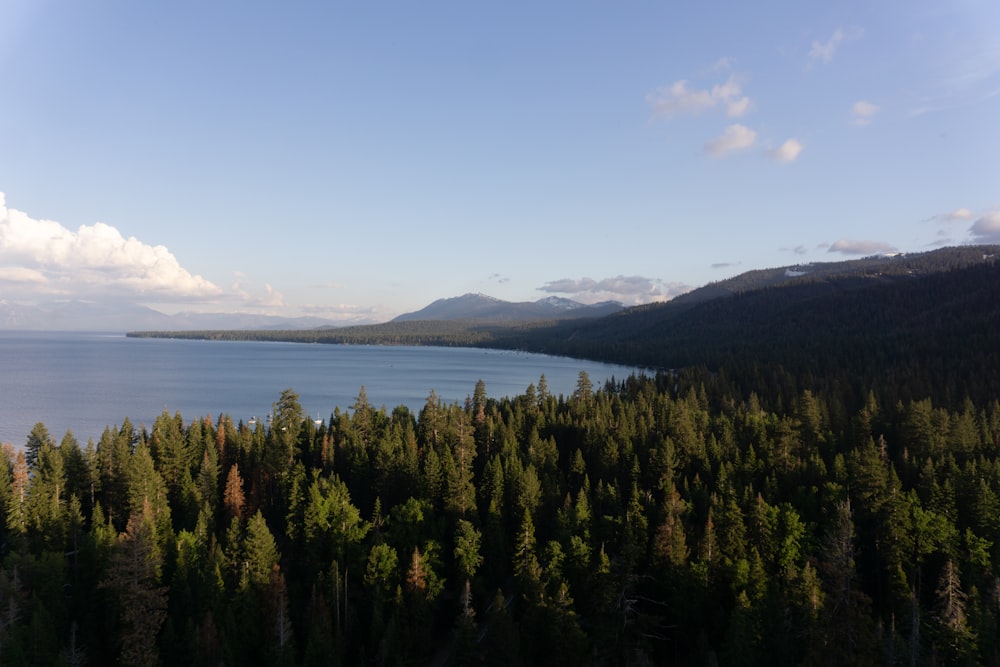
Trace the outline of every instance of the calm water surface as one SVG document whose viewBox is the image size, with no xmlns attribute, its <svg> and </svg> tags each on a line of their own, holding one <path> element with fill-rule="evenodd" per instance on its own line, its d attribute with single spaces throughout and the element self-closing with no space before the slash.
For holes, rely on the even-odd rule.
<svg viewBox="0 0 1000 667">
<path fill-rule="evenodd" d="M 187 422 L 199 416 L 228 414 L 236 421 L 267 415 L 283 390 L 290 387 L 298 393 L 303 409 L 315 418 L 328 419 L 334 408 L 349 409 L 364 385 L 370 404 L 390 410 L 402 404 L 417 413 L 432 390 L 446 403 L 463 402 L 481 378 L 491 398 L 521 394 L 544 373 L 551 394 L 568 394 L 574 390 L 580 371 L 586 371 L 596 388 L 611 378 L 623 379 L 636 370 L 626 367 L 538 354 L 466 348 L 398 347 L 252 342 L 233 342 L 127 338 L 121 334 L 0 331 L 0 441 L 22 445 L 34 424 L 41 420 L 57 443 L 69 428 L 83 445 L 90 438 L 98 439 L 106 426 L 118 426 L 126 416 L 137 426 L 150 424 L 162 411 L 180 412 Z"/>
</svg>

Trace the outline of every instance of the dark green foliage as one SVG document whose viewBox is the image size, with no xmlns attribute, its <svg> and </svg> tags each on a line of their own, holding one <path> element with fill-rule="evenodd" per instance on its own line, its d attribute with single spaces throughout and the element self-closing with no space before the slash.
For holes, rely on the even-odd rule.
<svg viewBox="0 0 1000 667">
<path fill-rule="evenodd" d="M 748 664 L 999 664 L 1000 644 L 1000 404 L 994 383 L 1000 372 L 970 317 L 973 339 L 966 348 L 943 336 L 952 365 L 918 364 L 911 355 L 928 343 L 893 325 L 853 359 L 826 316 L 813 313 L 798 324 L 832 326 L 830 335 L 804 347 L 775 333 L 773 351 L 755 347 L 770 330 L 749 331 L 741 359 L 718 347 L 717 369 L 693 368 L 595 385 L 583 373 L 570 397 L 552 397 L 542 379 L 522 396 L 492 400 L 480 382 L 465 405 L 446 405 L 432 392 L 417 418 L 404 407 L 388 412 L 369 405 L 363 387 L 354 405 L 317 428 L 290 389 L 280 394 L 270 426 L 162 415 L 148 434 L 126 422 L 83 450 L 69 433 L 57 446 L 39 425 L 32 431 L 32 460 L 9 447 L 0 463 L 3 566 L 0 570 L 0 662 L 54 664 L 85 658 L 88 664 L 497 664 Z M 853 307 L 869 281 L 855 276 L 847 287 L 825 279 L 731 298 L 752 326 L 757 311 L 791 317 L 810 299 Z M 919 301 L 914 291 L 948 289 L 970 278 L 995 281 L 994 266 L 985 264 L 945 274 L 934 284 L 903 274 L 877 281 L 885 299 L 861 311 L 884 325 L 880 307 L 897 317 Z M 903 318 L 941 336 L 951 305 Z M 677 311 L 707 320 L 720 304 L 689 302 Z"/>
</svg>

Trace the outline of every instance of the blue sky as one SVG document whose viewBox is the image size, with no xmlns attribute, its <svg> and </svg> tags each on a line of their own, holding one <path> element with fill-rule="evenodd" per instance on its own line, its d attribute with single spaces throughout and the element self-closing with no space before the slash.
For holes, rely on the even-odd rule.
<svg viewBox="0 0 1000 667">
<path fill-rule="evenodd" d="M 0 299 L 21 303 L 74 298 L 142 303 L 164 311 L 228 311 L 318 315 L 346 322 L 387 319 L 445 297 L 477 291 L 514 302 L 561 295 L 586 302 L 614 299 L 630 304 L 667 299 L 683 291 L 751 269 L 1000 240 L 1000 6 L 995 0 L 831 2 L 301 2 L 289 3 L 0 0 Z"/>
</svg>

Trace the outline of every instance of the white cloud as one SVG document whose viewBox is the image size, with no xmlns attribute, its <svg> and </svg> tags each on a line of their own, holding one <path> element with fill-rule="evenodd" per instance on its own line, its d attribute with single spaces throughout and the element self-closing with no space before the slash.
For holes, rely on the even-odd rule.
<svg viewBox="0 0 1000 667">
<path fill-rule="evenodd" d="M 975 220 L 969 230 L 974 239 L 978 243 L 1000 243 L 1000 209 L 985 214 Z"/>
<path fill-rule="evenodd" d="M 620 276 L 598 280 L 587 277 L 576 279 L 562 279 L 548 282 L 537 290 L 549 293 L 567 294 L 579 301 L 587 303 L 595 303 L 608 300 L 618 301 L 628 305 L 637 305 L 654 302 L 666 301 L 691 290 L 691 286 L 681 283 L 664 281 L 638 276 Z"/>
<path fill-rule="evenodd" d="M 40 285 L 46 282 L 45 275 L 39 271 L 25 267 L 16 267 L 0 267 L 0 284 L 7 283 L 35 284 Z"/>
<path fill-rule="evenodd" d="M 879 110 L 879 106 L 864 100 L 859 100 L 852 107 L 853 124 L 862 126 L 870 124 L 871 120 Z"/>
<path fill-rule="evenodd" d="M 161 245 L 151 246 L 133 237 L 125 238 L 116 228 L 101 222 L 81 226 L 74 232 L 55 221 L 34 219 L 22 211 L 6 207 L 4 194 L 0 192 L 0 262 L 4 267 L 0 282 L 10 288 L 17 286 L 25 293 L 20 296 L 58 295 L 71 298 L 98 293 L 128 294 L 143 300 L 197 299 L 220 295 L 220 289 L 210 282 L 185 270 L 167 248 Z"/>
<path fill-rule="evenodd" d="M 944 219 L 948 222 L 955 222 L 973 219 L 975 217 L 972 211 L 964 207 L 962 207 L 944 215 Z"/>
<path fill-rule="evenodd" d="M 254 305 L 262 307 L 279 308 L 285 305 L 283 295 L 272 287 L 270 284 L 264 283 L 264 294 L 255 301 Z"/>
<path fill-rule="evenodd" d="M 242 303 L 242 307 L 257 311 L 275 314 L 287 305 L 282 294 L 276 290 L 269 284 L 265 283 L 261 286 L 254 283 L 248 279 L 246 275 L 239 271 L 233 271 L 235 280 L 229 286 L 231 293 Z M 335 285 L 330 284 L 317 286 L 323 288 L 339 287 Z"/>
<path fill-rule="evenodd" d="M 696 90 L 689 88 L 687 80 L 679 80 L 667 88 L 663 88 L 647 95 L 647 102 L 652 108 L 655 115 L 669 118 L 682 114 L 690 114 L 695 115 L 720 106 L 724 107 L 727 115 L 731 117 L 739 117 L 751 109 L 751 102 L 749 97 L 742 95 L 741 87 L 735 77 L 731 76 L 725 83 L 715 85 L 710 89 Z"/>
<path fill-rule="evenodd" d="M 852 41 L 861 37 L 864 31 L 858 27 L 846 32 L 838 27 L 827 41 L 821 42 L 817 40 L 813 41 L 809 52 L 809 56 L 826 64 L 831 63 L 835 55 L 841 44 L 846 41 Z"/>
<path fill-rule="evenodd" d="M 751 107 L 751 100 L 745 96 L 738 99 L 733 100 L 727 103 L 727 115 L 730 117 L 738 117 L 744 115 Z"/>
<path fill-rule="evenodd" d="M 774 161 L 783 163 L 787 163 L 795 161 L 805 146 L 796 139 L 792 138 L 787 140 L 779 147 L 768 151 L 768 156 Z"/>
<path fill-rule="evenodd" d="M 886 243 L 869 240 L 857 240 L 841 239 L 830 245 L 827 252 L 836 252 L 847 255 L 868 255 L 886 252 L 895 251 L 894 247 Z"/>
<path fill-rule="evenodd" d="M 704 148 L 706 153 L 712 157 L 721 157 L 731 152 L 748 148 L 752 146 L 756 139 L 756 132 L 740 124 L 734 124 L 727 127 L 724 131 L 722 135 L 706 143 Z"/>
<path fill-rule="evenodd" d="M 956 223 L 967 222 L 973 220 L 977 217 L 975 213 L 966 207 L 961 207 L 949 212 L 936 214 L 924 220 L 924 222 L 931 222 L 944 227 L 937 233 L 942 236 L 946 236 L 952 233 L 950 227 Z"/>
</svg>

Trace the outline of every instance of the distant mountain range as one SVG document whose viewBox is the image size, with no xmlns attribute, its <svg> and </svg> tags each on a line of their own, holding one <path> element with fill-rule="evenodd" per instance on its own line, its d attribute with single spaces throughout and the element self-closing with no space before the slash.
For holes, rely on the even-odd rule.
<svg viewBox="0 0 1000 667">
<path fill-rule="evenodd" d="M 531 302 L 509 302 L 479 293 L 440 299 L 417 311 L 404 314 L 384 324 L 362 321 L 344 322 L 312 317 L 289 318 L 243 313 L 182 313 L 170 316 L 144 306 L 75 301 L 55 302 L 41 306 L 25 306 L 0 300 L 0 329 L 138 331 L 272 331 L 337 330 L 346 334 L 361 326 L 367 336 L 391 330 L 397 338 L 406 327 L 417 327 L 406 336 L 424 336 L 433 331 L 435 321 L 453 337 L 461 327 L 488 326 L 494 330 L 522 322 L 536 327 L 546 322 L 560 325 L 557 337 L 567 337 L 566 324 L 578 320 L 571 336 L 572 341 L 603 340 L 604 347 L 619 347 L 626 342 L 661 340 L 675 350 L 680 341 L 667 335 L 667 331 L 692 332 L 707 324 L 701 312 L 719 318 L 704 334 L 713 336 L 721 330 L 736 334 L 733 312 L 755 302 L 754 309 L 740 314 L 745 326 L 758 321 L 763 302 L 773 314 L 806 301 L 820 307 L 819 297 L 878 286 L 987 263 L 1000 255 L 1000 246 L 960 246 L 913 254 L 896 253 L 846 261 L 800 264 L 748 271 L 726 280 L 711 283 L 666 302 L 628 308 L 613 300 L 589 305 L 554 296 Z M 698 325 L 685 317 L 701 318 Z M 746 297 L 734 302 L 731 297 Z"/>
<path fill-rule="evenodd" d="M 171 316 L 141 305 L 115 303 L 111 304 L 89 301 L 72 301 L 52 302 L 36 306 L 21 305 L 0 300 L 0 329 L 11 330 L 105 331 L 155 330 L 256 329 L 306 329 L 335 324 L 332 320 L 313 317 L 290 318 L 244 313 L 179 313 Z"/>
<path fill-rule="evenodd" d="M 626 307 L 621 303 L 610 301 L 587 305 L 566 298 L 550 297 L 531 302 L 509 302 L 479 293 L 468 293 L 458 297 L 438 299 L 423 309 L 395 317 L 392 322 L 435 320 L 453 321 L 458 320 L 489 321 L 557 320 L 581 318 L 598 318 L 618 312 Z"/>
<path fill-rule="evenodd" d="M 371 321 L 353 321 L 347 322 L 315 317 L 283 317 L 244 313 L 182 313 L 168 315 L 148 307 L 131 304 L 107 304 L 91 301 L 56 301 L 36 306 L 21 305 L 0 300 L 0 329 L 27 330 L 134 331 L 138 330 L 181 331 L 204 330 L 301 330 L 319 328 L 334 328 L 376 324 Z M 600 317 L 621 311 L 625 306 L 611 301 L 587 305 L 568 299 L 551 297 L 532 302 L 509 302 L 481 294 L 467 294 L 462 296 L 437 300 L 421 310 L 397 316 L 395 322 L 430 320 L 506 322 Z"/>
</svg>

